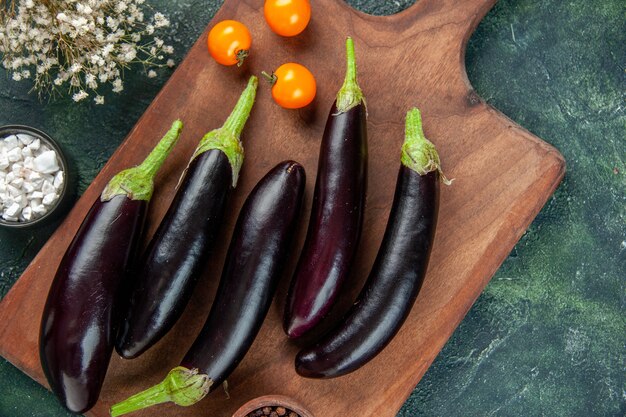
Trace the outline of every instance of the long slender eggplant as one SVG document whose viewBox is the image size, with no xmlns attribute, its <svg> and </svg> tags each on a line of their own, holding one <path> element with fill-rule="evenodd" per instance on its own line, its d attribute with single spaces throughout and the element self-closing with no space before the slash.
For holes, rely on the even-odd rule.
<svg viewBox="0 0 626 417">
<path fill-rule="evenodd" d="M 305 173 L 301 165 L 291 161 L 285 161 L 276 166 L 261 180 L 250 194 L 240 212 L 228 252 L 217 293 L 204 327 L 178 367 L 172 369 L 163 382 L 111 407 L 111 413 L 114 417 L 161 403 L 170 401 L 183 406 L 191 405 L 199 401 L 212 390 L 220 386 L 243 358 L 254 340 L 268 311 L 291 246 L 304 191 Z"/>
<path fill-rule="evenodd" d="M 399 330 L 409 313 L 419 292 L 426 272 L 436 227 L 439 196 L 439 177 L 448 182 L 441 173 L 439 156 L 433 144 L 426 139 L 422 130 L 420 112 L 413 108 L 407 115 L 406 126 L 406 139 L 402 149 L 401 166 L 398 177 L 393 204 L 384 236 L 376 259 L 367 281 L 356 302 L 340 326 L 311 348 L 303 350 L 296 356 L 296 370 L 302 376 L 316 378 L 330 378 L 347 374 L 362 366 L 383 350 Z"/>
<path fill-rule="evenodd" d="M 120 313 L 119 306 L 125 304 L 124 295 L 120 291 L 122 283 L 126 277 L 131 259 L 135 252 L 153 189 L 153 179 L 178 138 L 183 124 L 177 120 L 168 132 L 141 165 L 120 172 L 111 179 L 88 213 L 62 259 L 52 283 L 42 317 L 39 342 L 42 367 L 52 390 L 67 409 L 76 413 L 83 413 L 91 408 L 98 398 L 113 348 Z"/>
<path fill-rule="evenodd" d="M 164 336 L 180 317 L 206 264 L 223 218 L 226 202 L 231 190 L 236 186 L 239 171 L 243 161 L 243 148 L 240 141 L 240 136 L 254 103 L 258 79 L 252 76 L 233 111 L 222 127 L 206 134 L 200 142 L 180 183 L 174 199 L 149 245 L 134 277 L 135 281 L 129 308 L 116 343 L 116 349 L 121 356 L 129 359 L 139 356 Z"/>
<path fill-rule="evenodd" d="M 327 121 L 321 145 L 312 209 L 305 243 L 293 278 L 286 303 L 283 327 L 289 338 L 300 338 L 315 327 L 330 310 L 349 272 L 355 257 L 361 233 L 367 181 L 367 144 L 365 99 L 358 85 L 353 41 L 349 37 L 346 42 L 347 56 L 347 67 L 345 80 L 330 111 Z"/>
</svg>

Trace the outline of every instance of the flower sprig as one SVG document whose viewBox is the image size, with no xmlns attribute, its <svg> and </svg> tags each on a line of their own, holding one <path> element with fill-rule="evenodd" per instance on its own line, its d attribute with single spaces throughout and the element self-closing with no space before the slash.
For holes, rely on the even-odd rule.
<svg viewBox="0 0 626 417">
<path fill-rule="evenodd" d="M 173 53 L 173 47 L 165 44 L 163 39 L 154 34 L 171 23 L 161 12 L 155 12 L 147 19 L 146 14 L 150 9 L 143 0 L 0 0 L 0 53 L 2 65 L 12 73 L 13 81 L 32 79 L 34 89 L 41 95 L 66 92 L 77 102 L 92 97 L 97 104 L 104 104 L 103 85 L 110 85 L 113 92 L 119 93 L 124 89 L 123 72 L 134 64 L 142 64 L 148 77 L 154 78 L 157 74 L 154 68 L 175 66 L 174 60 L 165 58 Z"/>
</svg>

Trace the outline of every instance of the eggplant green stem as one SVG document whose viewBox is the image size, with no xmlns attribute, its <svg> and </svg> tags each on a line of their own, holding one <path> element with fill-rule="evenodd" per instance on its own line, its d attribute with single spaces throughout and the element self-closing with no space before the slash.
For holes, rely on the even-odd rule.
<svg viewBox="0 0 626 417">
<path fill-rule="evenodd" d="M 126 196 L 132 200 L 142 200 L 149 201 L 152 195 L 154 186 L 153 181 L 155 176 L 177 141 L 183 128 L 183 124 L 180 120 L 176 120 L 169 130 L 141 164 L 135 167 L 124 170 L 115 175 L 106 186 L 101 195 L 101 201 L 109 201 L 114 197 L 120 195 Z"/>
<path fill-rule="evenodd" d="M 211 378 L 204 374 L 199 374 L 197 369 L 190 369 L 180 366 L 171 370 L 163 381 L 156 385 L 144 391 L 134 395 L 123 401 L 112 406 L 110 410 L 110 416 L 115 417 L 150 407 L 161 403 L 172 402 L 180 406 L 190 406 L 196 403 L 202 399 L 207 395 L 212 384 Z"/>
<path fill-rule="evenodd" d="M 365 104 L 365 99 L 357 81 L 357 69 L 356 64 L 354 43 L 351 37 L 346 38 L 346 73 L 343 85 L 337 94 L 336 103 L 338 114 L 344 113 L 361 103 Z"/>
<path fill-rule="evenodd" d="M 421 175 L 434 171 L 438 172 L 442 181 L 447 185 L 450 185 L 452 181 L 447 179 L 443 173 L 438 153 L 433 143 L 426 138 L 423 131 L 421 113 L 417 108 L 412 108 L 407 112 L 406 121 L 405 140 L 402 146 L 402 153 L 401 160 L 402 164 Z"/>
<path fill-rule="evenodd" d="M 222 127 L 214 130 L 208 133 L 202 138 L 191 159 L 191 161 L 203 153 L 210 150 L 215 149 L 221 150 L 227 157 L 231 166 L 232 172 L 232 187 L 236 187 L 237 181 L 244 157 L 244 149 L 240 139 L 241 134 L 249 116 L 255 100 L 258 83 L 258 78 L 255 76 L 251 76 L 247 85 L 232 112 Z"/>
</svg>

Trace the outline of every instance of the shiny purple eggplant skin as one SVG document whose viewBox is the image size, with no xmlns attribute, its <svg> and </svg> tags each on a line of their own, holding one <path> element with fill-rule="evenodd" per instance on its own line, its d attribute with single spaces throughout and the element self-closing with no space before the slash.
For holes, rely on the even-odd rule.
<svg viewBox="0 0 626 417">
<path fill-rule="evenodd" d="M 273 168 L 257 185 L 250 194 L 240 212 L 227 255 L 219 286 L 209 315 L 202 330 L 182 361 L 181 366 L 190 369 L 198 369 L 199 373 L 207 375 L 212 382 L 211 390 L 215 389 L 228 377 L 245 355 L 259 331 L 269 308 L 292 245 L 304 193 L 305 173 L 301 165 L 292 161 L 285 161 Z"/>
<path fill-rule="evenodd" d="M 119 311 L 115 311 L 115 306 L 119 305 L 120 289 L 130 261 L 136 250 L 147 209 L 147 200 L 132 200 L 123 195 L 119 195 L 106 202 L 99 199 L 94 203 L 61 261 L 50 290 L 44 310 L 39 343 L 43 369 L 51 388 L 66 408 L 75 413 L 83 413 L 92 407 L 97 401 L 113 349 Z"/>
<path fill-rule="evenodd" d="M 340 326 L 311 348 L 302 350 L 296 357 L 296 372 L 302 376 L 314 378 L 331 378 L 340 376 L 356 370 L 382 351 L 399 330 L 407 317 L 419 292 L 426 272 L 437 221 L 439 194 L 439 174 L 436 170 L 422 175 L 403 165 L 400 170 L 391 212 L 381 246 L 369 277 L 357 300 Z"/>
<path fill-rule="evenodd" d="M 223 219 L 227 199 L 232 189 L 232 170 L 227 157 L 221 150 L 213 149 L 200 154 L 190 164 L 180 184 L 173 201 L 148 246 L 138 269 L 133 275 L 134 283 L 130 305 L 116 342 L 116 350 L 123 357 L 128 359 L 137 357 L 151 347 L 167 333 L 180 317 L 191 296 L 196 284 L 209 257 Z"/>
<path fill-rule="evenodd" d="M 315 327 L 330 310 L 340 290 L 342 284 L 348 275 L 356 254 L 362 227 L 367 185 L 367 153 L 366 108 L 362 102 L 344 113 L 339 113 L 335 103 L 332 107 L 326 125 L 321 145 L 316 183 L 309 225 L 305 242 L 291 285 L 287 299 L 283 325 L 286 334 L 291 338 L 299 338 Z"/>
</svg>

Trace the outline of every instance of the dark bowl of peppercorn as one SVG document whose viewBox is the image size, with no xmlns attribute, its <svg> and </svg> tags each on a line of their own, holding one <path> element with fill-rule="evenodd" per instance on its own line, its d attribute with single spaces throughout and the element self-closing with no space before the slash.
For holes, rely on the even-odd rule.
<svg viewBox="0 0 626 417">
<path fill-rule="evenodd" d="M 247 402 L 234 413 L 232 417 L 314 417 L 313 414 L 304 408 L 297 402 L 290 397 L 279 395 L 265 395 L 267 396 L 257 397 Z"/>
</svg>

